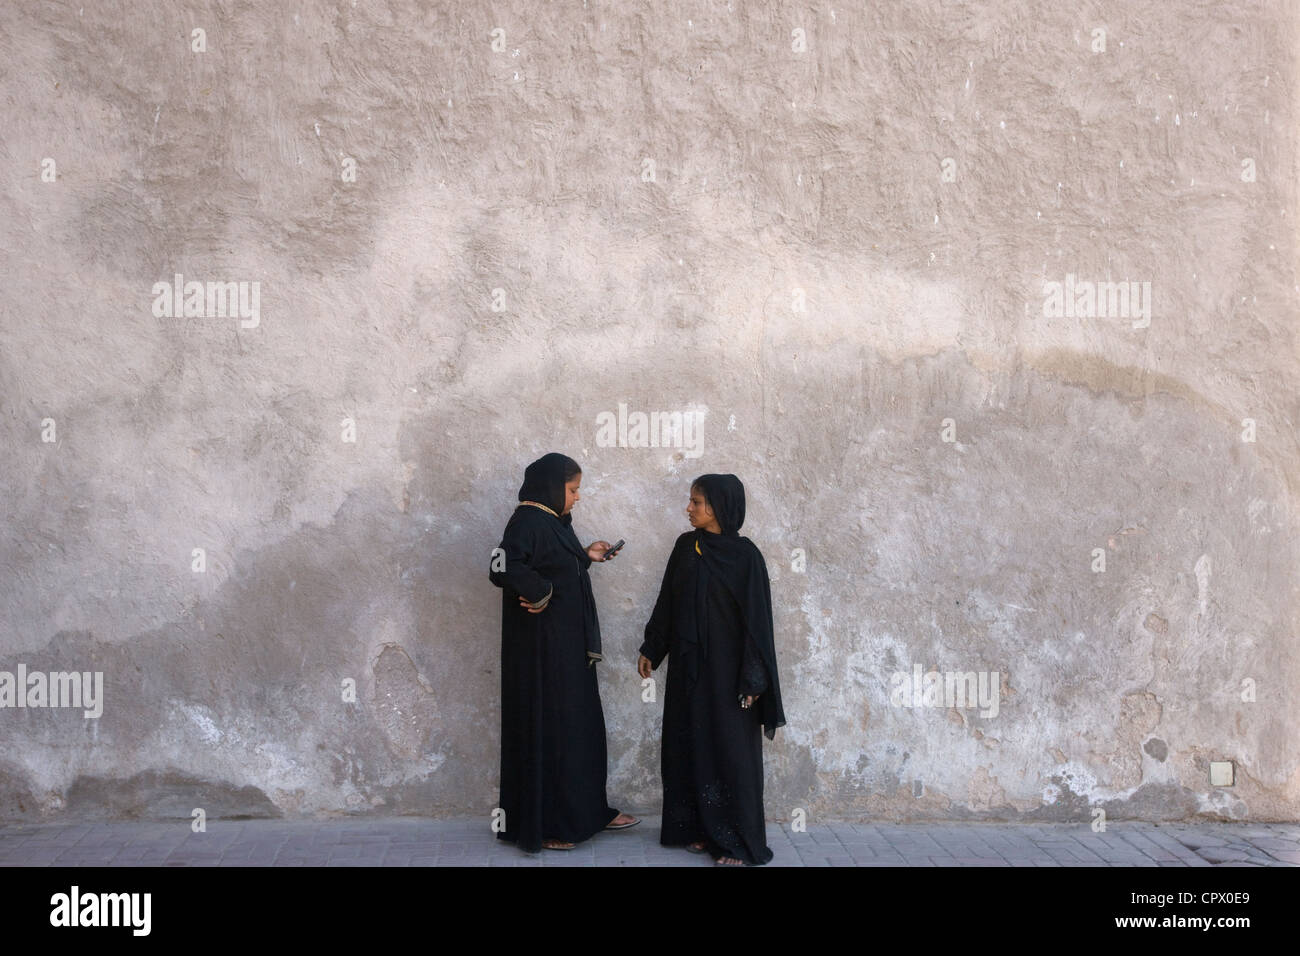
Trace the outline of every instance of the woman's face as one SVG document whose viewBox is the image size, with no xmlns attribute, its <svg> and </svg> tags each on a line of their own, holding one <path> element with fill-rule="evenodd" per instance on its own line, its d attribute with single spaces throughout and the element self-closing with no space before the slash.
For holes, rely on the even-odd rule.
<svg viewBox="0 0 1300 956">
<path fill-rule="evenodd" d="M 579 490 L 582 474 L 578 473 L 570 481 L 566 482 L 565 488 L 566 492 L 565 501 L 565 506 L 562 514 L 568 514 L 572 508 L 580 499 Z"/>
<path fill-rule="evenodd" d="M 701 491 L 692 487 L 686 513 L 688 518 L 693 527 L 709 530 L 720 530 L 713 511 Z"/>
</svg>

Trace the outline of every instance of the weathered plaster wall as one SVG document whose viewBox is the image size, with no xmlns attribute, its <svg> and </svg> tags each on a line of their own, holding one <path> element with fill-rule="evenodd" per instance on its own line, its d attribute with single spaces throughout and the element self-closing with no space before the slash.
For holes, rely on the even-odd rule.
<svg viewBox="0 0 1300 956">
<path fill-rule="evenodd" d="M 769 559 L 788 725 L 766 749 L 769 816 L 1088 820 L 1096 807 L 1112 818 L 1296 820 L 1300 807 L 1297 603 L 1296 6 L 1277 2 L 955 3 L 540 2 L 26 3 L 1 6 L 0 389 L 5 514 L 0 542 L 0 670 L 103 672 L 103 716 L 56 708 L 0 708 L 0 819 L 340 813 L 490 813 L 497 795 L 499 597 L 485 573 L 527 461 L 557 449 L 584 463 L 579 536 L 628 539 L 623 557 L 594 571 L 608 661 L 601 672 L 615 805 L 657 810 L 659 704 L 643 703 L 634 654 L 695 474 L 734 470 L 749 488 L 747 531 Z M 899 706 L 890 681 L 914 668 L 1002 674 L 998 708 Z M 704 413 L 701 448 L 603 447 L 596 422 L 626 409 Z M 155 316 L 155 283 L 257 282 L 257 316 Z M 1149 282 L 1130 314 L 1052 315 L 1044 282 Z M 1236 761 L 1235 786 L 1211 787 L 1209 760 Z"/>
</svg>

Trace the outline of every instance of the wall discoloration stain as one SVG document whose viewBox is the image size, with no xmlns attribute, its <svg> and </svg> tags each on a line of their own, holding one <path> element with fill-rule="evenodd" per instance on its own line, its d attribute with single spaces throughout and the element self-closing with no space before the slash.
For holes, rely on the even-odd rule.
<svg viewBox="0 0 1300 956">
<path fill-rule="evenodd" d="M 618 561 L 592 570 L 607 656 L 599 675 L 608 729 L 611 803 L 634 811 L 657 809 L 664 672 L 652 704 L 632 668 L 693 477 L 706 471 L 737 472 L 749 493 L 746 530 L 768 559 L 788 724 L 765 749 L 768 817 L 993 820 L 1295 819 L 1300 812 L 1297 483 L 1296 8 L 1276 0 L 1237 7 L 1143 0 L 1114 15 L 1101 53 L 1086 12 L 1047 2 L 865 4 L 830 14 L 773 4 L 613 6 L 519 3 L 507 17 L 480 0 L 440 8 L 398 1 L 231 9 L 208 25 L 208 52 L 189 49 L 190 15 L 139 4 L 5 5 L 0 13 L 7 178 L 1 187 L 0 410 L 7 530 L 0 542 L 0 669 L 103 671 L 104 715 L 0 707 L 0 819 L 365 814 L 492 813 L 498 795 L 500 599 L 486 572 L 527 461 L 558 449 L 584 465 L 578 536 L 629 541 Z M 186 279 L 260 283 L 260 318 L 153 315 L 153 284 Z M 701 448 L 604 446 L 595 422 L 619 408 L 704 413 Z M 1051 314 L 1045 282 L 1150 282 L 1150 325 L 1112 314 Z M 996 708 L 911 693 L 913 670 L 998 677 Z M 1237 785 L 1211 789 L 1208 765 L 1233 760 Z M 806 29 L 808 51 L 790 49 L 793 27 Z"/>
</svg>

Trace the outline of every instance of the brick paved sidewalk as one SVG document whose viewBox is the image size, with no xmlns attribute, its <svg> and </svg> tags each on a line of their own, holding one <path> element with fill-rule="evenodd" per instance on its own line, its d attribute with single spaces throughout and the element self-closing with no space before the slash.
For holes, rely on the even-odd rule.
<svg viewBox="0 0 1300 956">
<path fill-rule="evenodd" d="M 191 833 L 189 822 L 0 825 L 0 866 L 682 866 L 712 865 L 710 858 L 659 846 L 659 817 L 645 816 L 641 825 L 626 831 L 604 833 L 568 852 L 546 851 L 532 856 L 494 838 L 484 818 L 425 819 L 412 817 L 299 821 L 209 821 L 206 833 Z M 806 832 L 791 833 L 788 825 L 768 823 L 768 838 L 776 866 L 1300 866 L 1300 824 L 1180 824 L 1110 823 L 1104 833 L 1093 833 L 1088 823 L 1044 825 L 836 823 L 809 825 Z"/>
</svg>

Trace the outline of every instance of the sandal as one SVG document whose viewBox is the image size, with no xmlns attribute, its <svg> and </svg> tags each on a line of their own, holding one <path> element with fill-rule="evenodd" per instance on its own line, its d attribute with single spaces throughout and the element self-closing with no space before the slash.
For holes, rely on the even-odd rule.
<svg viewBox="0 0 1300 956">
<path fill-rule="evenodd" d="M 707 848 L 702 840 L 698 842 L 685 845 L 687 851 L 697 854 L 707 853 Z"/>
<path fill-rule="evenodd" d="M 632 822 L 616 825 L 612 822 L 603 829 L 607 830 L 622 830 L 630 828 L 637 825 L 641 822 L 638 818 L 633 817 L 621 813 L 613 819 L 617 820 L 619 816 L 628 816 Z"/>
<path fill-rule="evenodd" d="M 543 849 L 558 850 L 571 850 L 575 848 L 576 844 L 557 840 L 544 840 L 542 844 Z"/>
</svg>

